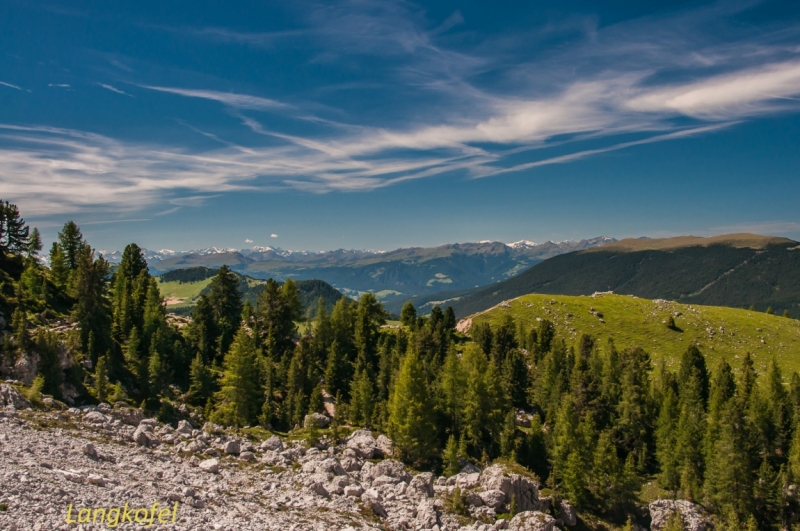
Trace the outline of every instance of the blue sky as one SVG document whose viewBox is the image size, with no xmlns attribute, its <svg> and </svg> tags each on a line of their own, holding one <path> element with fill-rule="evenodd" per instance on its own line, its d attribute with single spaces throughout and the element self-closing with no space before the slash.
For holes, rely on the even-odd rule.
<svg viewBox="0 0 800 531">
<path fill-rule="evenodd" d="M 345 2 L 206 2 L 3 0 L 0 11 L 0 197 L 19 204 L 28 222 L 39 227 L 49 242 L 66 219 L 76 220 L 96 248 L 119 249 L 132 240 L 151 249 L 275 245 L 289 249 L 390 248 L 481 240 L 558 240 L 597 236 L 661 236 L 749 231 L 800 238 L 800 5 L 796 2 L 438 2 L 421 3 L 368 0 Z"/>
</svg>

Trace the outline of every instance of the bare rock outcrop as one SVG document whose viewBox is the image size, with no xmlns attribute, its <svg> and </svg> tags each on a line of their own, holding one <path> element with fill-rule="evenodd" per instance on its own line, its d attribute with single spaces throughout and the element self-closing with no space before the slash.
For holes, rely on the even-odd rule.
<svg viewBox="0 0 800 531">
<path fill-rule="evenodd" d="M 684 531 L 706 531 L 708 528 L 708 521 L 704 511 L 700 506 L 686 500 L 674 500 L 660 499 L 653 502 L 649 505 L 649 509 L 651 517 L 651 531 L 660 531 L 665 528 L 672 514 L 679 513 L 682 521 Z"/>
<path fill-rule="evenodd" d="M 526 511 L 516 514 L 509 523 L 508 528 L 509 531 L 554 531 L 556 520 L 550 515 L 537 511 Z"/>
<path fill-rule="evenodd" d="M 537 483 L 530 479 L 514 473 L 508 473 L 501 465 L 494 465 L 485 469 L 480 475 L 479 482 L 484 491 L 500 491 L 505 495 L 503 505 L 510 504 L 513 496 L 516 500 L 517 505 L 519 512 L 532 511 L 537 511 L 539 508 L 538 497 L 539 499 L 539 487 Z"/>
<path fill-rule="evenodd" d="M 33 406 L 31 404 L 17 389 L 10 385 L 6 384 L 0 384 L 0 407 L 12 407 L 15 409 L 29 409 Z"/>
</svg>

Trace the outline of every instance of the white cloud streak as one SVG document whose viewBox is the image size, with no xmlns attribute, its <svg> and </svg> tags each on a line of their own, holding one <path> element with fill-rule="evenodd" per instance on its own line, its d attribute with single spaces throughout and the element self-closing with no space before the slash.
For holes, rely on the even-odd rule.
<svg viewBox="0 0 800 531">
<path fill-rule="evenodd" d="M 4 86 L 18 90 L 22 91 L 21 87 L 18 86 L 13 84 L 1 81 L 0 80 L 0 85 Z"/>
<path fill-rule="evenodd" d="M 200 90 L 158 86 L 140 85 L 141 88 L 193 98 L 197 98 L 216 101 L 228 106 L 239 109 L 263 110 L 282 109 L 289 107 L 289 105 L 275 100 L 249 95 L 209 90 Z"/>
<path fill-rule="evenodd" d="M 123 91 L 113 86 L 107 84 L 99 83 L 98 85 L 103 88 L 118 94 L 123 95 L 134 98 L 134 96 Z"/>
<path fill-rule="evenodd" d="M 465 50 L 446 46 L 458 28 L 470 24 L 457 12 L 441 23 L 427 25 L 421 14 L 409 12 L 406 4 L 366 0 L 343 8 L 320 5 L 308 12 L 308 29 L 266 34 L 243 34 L 221 28 L 194 31 L 193 37 L 262 48 L 312 38 L 321 51 L 310 60 L 331 63 L 342 57 L 378 56 L 393 65 L 387 76 L 404 92 L 432 97 L 428 104 L 404 101 L 409 119 L 351 125 L 339 121 L 346 111 L 331 119 L 316 116 L 303 105 L 249 94 L 151 84 L 136 85 L 156 93 L 215 102 L 241 121 L 245 133 L 252 137 L 244 147 L 217 134 L 186 126 L 222 145 L 208 151 L 119 140 L 91 133 L 44 127 L 0 126 L 0 188 L 34 215 L 92 210 L 122 212 L 174 205 L 156 215 L 165 215 L 181 207 L 199 206 L 219 194 L 240 191 L 278 191 L 291 188 L 313 193 L 364 191 L 455 172 L 484 177 L 529 171 L 542 166 L 567 163 L 618 150 L 716 132 L 753 117 L 799 110 L 800 82 L 800 32 L 797 28 L 769 29 L 762 34 L 729 35 L 725 42 L 703 42 L 698 36 L 727 13 L 719 5 L 702 11 L 680 13 L 670 18 L 644 19 L 599 29 L 592 20 L 574 20 Z M 532 41 L 549 39 L 555 32 L 585 33 L 549 55 L 523 56 Z M 286 130 L 244 114 L 248 111 L 279 112 L 284 119 L 304 121 L 305 127 Z M 556 144 L 564 155 L 547 155 Z M 129 95 L 110 85 L 100 84 L 105 89 Z M 637 140 L 619 138 L 624 134 L 638 134 Z"/>
</svg>

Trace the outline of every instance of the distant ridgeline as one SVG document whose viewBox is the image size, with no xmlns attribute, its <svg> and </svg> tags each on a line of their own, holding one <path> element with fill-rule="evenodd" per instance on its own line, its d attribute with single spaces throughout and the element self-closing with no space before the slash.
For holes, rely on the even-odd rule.
<svg viewBox="0 0 800 531">
<path fill-rule="evenodd" d="M 800 317 L 800 245 L 793 240 L 747 234 L 734 234 L 709 238 L 685 237 L 661 239 L 627 239 L 601 247 L 560 255 L 544 261 L 515 277 L 488 287 L 451 304 L 458 316 L 466 316 L 489 308 L 501 302 L 530 293 L 570 295 L 589 295 L 595 292 L 611 291 L 651 299 L 661 298 L 686 303 L 747 308 L 752 307 L 762 312 L 771 307 L 776 314 L 787 310 L 790 316 Z"/>
<path fill-rule="evenodd" d="M 326 282 L 321 280 L 301 280 L 296 282 L 303 308 L 303 314 L 309 317 L 315 317 L 318 301 L 321 297 L 326 308 L 330 313 L 338 300 L 344 296 L 343 294 Z M 209 288 L 204 281 L 217 275 L 218 269 L 197 266 L 184 269 L 176 269 L 163 274 L 158 277 L 162 283 L 175 282 L 179 284 L 198 284 L 197 291 L 191 300 L 203 293 L 208 294 Z M 264 290 L 264 281 L 233 272 L 239 280 L 239 289 L 242 293 L 243 299 L 248 301 L 255 307 L 259 294 Z M 188 314 L 191 310 L 192 304 L 191 303 L 169 308 L 173 313 L 182 314 Z"/>
</svg>

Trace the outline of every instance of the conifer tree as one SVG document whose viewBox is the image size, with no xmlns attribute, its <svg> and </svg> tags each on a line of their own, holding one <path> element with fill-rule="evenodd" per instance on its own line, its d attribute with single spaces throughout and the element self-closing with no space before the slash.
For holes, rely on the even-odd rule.
<svg viewBox="0 0 800 531">
<path fill-rule="evenodd" d="M 220 381 L 220 389 L 216 394 L 217 403 L 212 416 L 212 420 L 228 425 L 241 426 L 253 424 L 262 403 L 262 395 L 259 383 L 259 365 L 258 354 L 254 341 L 244 329 L 240 329 L 236 334 L 230 349 L 225 356 L 223 364 L 224 371 Z"/>
<path fill-rule="evenodd" d="M 443 458 L 444 476 L 453 476 L 459 473 L 461 468 L 459 459 L 458 444 L 455 436 L 451 434 L 449 437 L 443 453 Z"/>
<path fill-rule="evenodd" d="M 675 458 L 681 468 L 680 474 L 680 489 L 683 497 L 692 500 L 699 500 L 704 470 L 703 442 L 706 426 L 702 394 L 702 384 L 698 376 L 696 369 L 683 384 L 679 401 L 680 409 L 676 435 Z"/>
<path fill-rule="evenodd" d="M 444 311 L 443 322 L 442 324 L 444 329 L 450 331 L 455 329 L 457 323 L 455 314 L 453 309 L 451 306 L 447 306 Z"/>
<path fill-rule="evenodd" d="M 527 408 L 527 397 L 529 385 L 529 374 L 527 361 L 521 351 L 515 348 L 508 351 L 505 357 L 502 367 L 502 384 L 505 393 L 509 398 L 513 407 L 524 409 Z"/>
<path fill-rule="evenodd" d="M 354 335 L 354 340 L 358 358 L 372 377 L 377 373 L 377 357 L 378 335 L 380 326 L 385 324 L 385 313 L 380 303 L 373 293 L 369 292 L 362 295 L 359 301 L 356 313 Z"/>
<path fill-rule="evenodd" d="M 280 361 L 287 357 L 292 357 L 294 346 L 293 338 L 296 330 L 295 321 L 300 315 L 294 315 L 293 302 L 288 300 L 278 283 L 270 278 L 259 295 L 256 306 L 256 311 L 259 331 L 264 335 L 264 347 L 267 353 L 272 359 Z"/>
<path fill-rule="evenodd" d="M 126 246 L 114 276 L 114 281 L 112 297 L 113 315 L 113 337 L 122 344 L 127 340 L 132 327 L 141 327 L 143 320 L 142 300 L 138 298 L 142 294 L 141 289 L 137 289 L 139 284 L 149 278 L 147 264 L 142 251 L 137 244 L 133 243 Z"/>
<path fill-rule="evenodd" d="M 389 415 L 388 432 L 404 460 L 411 463 L 423 461 L 433 456 L 436 445 L 436 430 L 433 406 L 418 354 L 413 349 L 406 354 L 394 388 L 389 407 Z"/>
<path fill-rule="evenodd" d="M 52 282 L 59 288 L 64 289 L 67 284 L 69 270 L 66 265 L 62 248 L 58 242 L 53 242 L 49 253 L 51 278 Z"/>
<path fill-rule="evenodd" d="M 679 413 L 678 399 L 672 389 L 667 389 L 660 411 L 656 429 L 656 454 L 660 469 L 659 480 L 661 487 L 668 491 L 677 492 L 680 480 L 680 464 L 676 450 L 677 444 L 677 432 Z"/>
<path fill-rule="evenodd" d="M 216 325 L 216 321 L 213 309 L 206 294 L 201 294 L 198 299 L 190 315 L 192 320 L 187 329 L 187 335 L 193 345 L 201 355 L 204 363 L 210 363 L 214 360 L 217 349 L 217 340 L 219 336 Z"/>
<path fill-rule="evenodd" d="M 109 382 L 108 377 L 107 360 L 106 356 L 99 356 L 95 369 L 95 391 L 97 399 L 101 402 L 106 402 Z"/>
<path fill-rule="evenodd" d="M 349 384 L 352 373 L 352 366 L 346 358 L 345 354 L 338 341 L 334 340 L 328 352 L 326 367 L 324 376 L 328 392 L 335 396 L 340 392 L 345 393 L 349 396 Z"/>
<path fill-rule="evenodd" d="M 224 264 L 217 272 L 209 285 L 208 301 L 213 310 L 216 321 L 216 328 L 218 333 L 217 346 L 218 354 L 221 355 L 227 352 L 240 325 L 243 304 L 242 295 L 239 289 L 239 277 Z"/>
<path fill-rule="evenodd" d="M 10 254 L 15 255 L 21 255 L 27 251 L 29 243 L 29 228 L 21 216 L 17 206 L 6 201 L 0 200 L 0 255 Z"/>
<path fill-rule="evenodd" d="M 64 255 L 64 261 L 66 268 L 70 271 L 76 270 L 78 266 L 79 256 L 86 245 L 81 232 L 78 226 L 72 220 L 64 224 L 62 229 L 58 234 L 60 247 Z"/>
<path fill-rule="evenodd" d="M 500 445 L 500 455 L 512 461 L 517 461 L 517 437 L 516 414 L 514 410 L 510 410 L 505 417 L 501 434 Z"/>
<path fill-rule="evenodd" d="M 79 325 L 81 344 L 83 350 L 89 355 L 92 362 L 96 363 L 97 357 L 111 348 L 110 328 L 111 320 L 111 310 L 109 302 L 106 296 L 108 285 L 110 266 L 101 256 L 94 261 L 91 247 L 84 245 L 76 257 L 76 267 L 72 274 L 71 294 L 76 300 L 73 310 L 73 318 Z M 89 336 L 93 336 L 94 340 L 90 346 Z"/>
<path fill-rule="evenodd" d="M 677 377 L 679 390 L 679 393 L 683 393 L 683 388 L 688 382 L 693 375 L 698 379 L 700 396 L 704 409 L 709 397 L 709 376 L 704 357 L 696 345 L 690 345 L 681 357 L 680 366 Z"/>
<path fill-rule="evenodd" d="M 440 408 L 447 420 L 447 425 L 451 434 L 457 434 L 461 432 L 462 416 L 464 405 L 464 392 L 467 378 L 458 353 L 455 348 L 451 348 L 448 352 L 443 365 L 439 384 Z"/>
<path fill-rule="evenodd" d="M 14 332 L 14 339 L 16 347 L 21 351 L 25 352 L 31 347 L 31 339 L 28 330 L 28 325 L 26 313 L 21 306 L 17 306 L 17 307 L 12 315 L 12 328 Z"/>
<path fill-rule="evenodd" d="M 204 405 L 211 396 L 213 392 L 213 377 L 210 370 L 205 364 L 200 353 L 198 351 L 190 366 L 190 384 L 188 392 L 189 401 L 195 405 Z"/>
<path fill-rule="evenodd" d="M 403 306 L 401 310 L 400 319 L 403 326 L 413 327 L 415 325 L 417 317 L 417 313 L 416 309 L 414 305 L 411 301 L 407 301 Z"/>
<path fill-rule="evenodd" d="M 499 440 L 499 436 L 506 409 L 506 403 L 494 363 L 490 363 L 483 351 L 475 345 L 467 345 L 463 354 L 463 363 L 466 375 L 466 386 L 464 392 L 464 408 L 462 413 L 464 434 L 469 444 L 478 451 L 487 450 Z"/>
<path fill-rule="evenodd" d="M 374 407 L 373 396 L 374 398 L 374 390 L 373 385 L 366 368 L 360 368 L 351 383 L 350 395 L 351 397 L 349 408 L 350 419 L 353 424 L 359 426 L 366 426 L 370 424 Z"/>
<path fill-rule="evenodd" d="M 41 235 L 38 229 L 34 227 L 30 233 L 27 245 L 25 250 L 26 256 L 30 259 L 36 259 L 43 248 L 43 244 L 42 240 Z"/>
<path fill-rule="evenodd" d="M 40 357 L 39 366 L 39 370 L 45 380 L 44 391 L 50 394 L 57 398 L 61 398 L 61 386 L 63 378 L 63 373 L 59 356 L 59 352 L 60 348 L 57 337 L 54 333 L 40 328 L 36 335 L 35 348 Z"/>
</svg>

